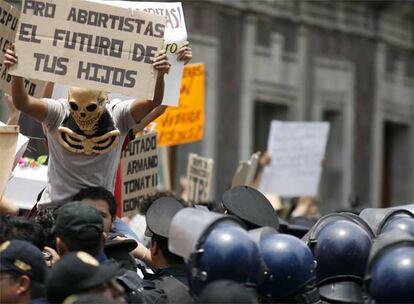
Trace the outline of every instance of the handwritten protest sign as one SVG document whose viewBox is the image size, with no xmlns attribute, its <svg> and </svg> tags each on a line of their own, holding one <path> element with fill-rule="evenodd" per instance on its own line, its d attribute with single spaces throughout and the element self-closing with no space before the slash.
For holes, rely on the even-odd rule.
<svg viewBox="0 0 414 304">
<path fill-rule="evenodd" d="M 201 157 L 196 154 L 190 153 L 189 156 L 187 171 L 188 189 L 188 201 L 193 202 L 203 202 L 211 200 L 211 195 L 213 171 L 213 166 L 214 162 L 212 159 Z"/>
<path fill-rule="evenodd" d="M 180 106 L 177 108 L 169 107 L 164 114 L 155 121 L 157 124 L 157 131 L 159 135 L 159 146 L 169 146 L 183 144 L 201 140 L 204 134 L 204 77 L 205 73 L 204 68 L 204 64 L 190 64 L 185 66 L 183 75 L 180 98 Z"/>
<path fill-rule="evenodd" d="M 8 72 L 6 68 L 3 64 L 4 56 L 6 51 L 15 40 L 16 33 L 20 16 L 20 11 L 4 1 L 0 1 L 0 6 L 0 73 L 0 89 L 6 93 L 11 94 L 11 76 Z M 37 97 L 41 97 L 41 92 L 44 85 L 43 81 L 28 79 L 24 79 L 24 85 L 29 95 Z"/>
<path fill-rule="evenodd" d="M 170 72 L 164 76 L 165 84 L 164 96 L 162 104 L 172 106 L 178 106 L 180 94 L 180 89 L 184 63 L 176 59 L 176 53 L 179 49 L 187 40 L 187 31 L 186 29 L 184 15 L 181 2 L 147 2 L 115 1 L 109 0 L 105 1 L 99 0 L 93 0 L 99 2 L 106 2 L 121 7 L 135 9 L 153 14 L 162 16 L 166 18 L 166 26 L 164 40 L 164 48 L 167 52 L 167 55 L 171 64 Z"/>
<path fill-rule="evenodd" d="M 322 169 L 322 161 L 324 157 L 329 129 L 329 123 L 323 122 L 288 122 L 272 121 L 268 142 L 268 152 L 271 157 L 271 164 L 264 169 L 261 181 L 260 190 L 264 193 L 275 193 L 283 197 L 288 197 L 305 195 L 316 196 L 318 192 L 319 182 Z"/>
<path fill-rule="evenodd" d="M 19 131 L 19 126 L 0 126 L 0 158 L 2 162 L 2 168 L 0 171 L 0 199 L 4 191 L 11 172 L 15 157 Z"/>
<path fill-rule="evenodd" d="M 122 181 L 122 192 L 121 196 L 122 208 L 122 212 L 121 216 L 129 216 L 137 213 L 140 200 L 145 196 L 153 194 L 157 191 L 158 175 L 158 161 L 157 136 L 155 132 L 153 132 L 137 138 L 129 143 L 127 147 L 122 152 L 121 159 Z"/>
<path fill-rule="evenodd" d="M 55 1 L 49 0 L 25 0 L 22 5 L 22 12 L 16 40 L 16 52 L 19 58 L 19 62 L 10 72 L 11 74 L 46 80 L 51 80 L 68 85 L 84 87 L 112 92 L 117 92 L 145 100 L 153 98 L 157 75 L 152 65 L 152 61 L 158 51 L 162 46 L 165 27 L 165 18 L 160 16 L 100 3 L 78 0 Z"/>
</svg>

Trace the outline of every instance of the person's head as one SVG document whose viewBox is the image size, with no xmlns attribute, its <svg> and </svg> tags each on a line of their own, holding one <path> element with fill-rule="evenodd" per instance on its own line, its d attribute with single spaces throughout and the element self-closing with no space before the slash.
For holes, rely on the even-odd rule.
<svg viewBox="0 0 414 304">
<path fill-rule="evenodd" d="M 55 207 L 47 207 L 37 211 L 37 213 L 34 218 L 33 221 L 36 223 L 41 225 L 44 233 L 46 246 L 48 246 L 54 248 L 55 246 L 55 241 L 52 233 L 52 229 L 55 223 L 56 219 L 56 215 L 58 207 L 54 206 Z"/>
<path fill-rule="evenodd" d="M 116 199 L 112 193 L 106 189 L 102 187 L 88 187 L 80 190 L 73 198 L 74 201 L 77 201 L 91 205 L 98 209 L 101 214 L 103 218 L 104 224 L 104 231 L 108 234 L 114 221 L 116 217 L 117 205 Z"/>
<path fill-rule="evenodd" d="M 163 197 L 158 199 L 151 205 L 147 211 L 146 216 L 147 228 L 145 233 L 147 237 L 151 237 L 151 247 L 150 245 L 151 258 L 154 265 L 159 268 L 174 265 L 185 263 L 182 258 L 170 252 L 168 248 L 168 236 L 170 224 L 173 217 L 176 213 L 184 207 L 178 200 L 170 197 Z"/>
<path fill-rule="evenodd" d="M 1 243 L 0 248 L 0 303 L 27 303 L 36 298 L 44 297 L 45 293 L 45 289 L 44 284 L 46 276 L 46 266 L 42 252 L 33 245 L 28 242 L 20 240 L 11 240 Z"/>
<path fill-rule="evenodd" d="M 85 292 L 99 293 L 115 300 L 119 303 L 123 302 L 124 290 L 114 279 L 120 274 L 119 264 L 110 262 L 100 265 L 96 259 L 87 253 L 82 251 L 68 253 L 49 271 L 46 283 L 46 294 L 47 298 L 50 303 L 61 303 L 68 297 L 74 294 Z"/>
<path fill-rule="evenodd" d="M 103 246 L 105 239 L 105 235 L 103 231 L 103 220 L 101 215 L 97 209 L 90 205 L 79 202 L 72 202 L 64 205 L 58 211 L 55 226 L 52 228 L 56 238 L 56 247 L 58 254 L 63 255 L 75 251 L 85 251 L 96 257 L 103 253 Z"/>
<path fill-rule="evenodd" d="M 102 115 L 105 109 L 105 105 L 108 99 L 107 93 L 102 91 L 76 87 L 70 87 L 68 93 L 68 101 L 71 115 L 75 120 L 79 128 L 86 134 L 91 131 L 94 133 L 93 129 L 96 125 L 99 119 Z"/>
<path fill-rule="evenodd" d="M 15 239 L 24 240 L 34 245 L 41 250 L 43 250 L 45 243 L 45 237 L 43 229 L 41 225 L 34 222 L 28 219 L 20 217 L 15 217 L 13 216 L 8 218 L 7 225 L 7 239 Z"/>
</svg>

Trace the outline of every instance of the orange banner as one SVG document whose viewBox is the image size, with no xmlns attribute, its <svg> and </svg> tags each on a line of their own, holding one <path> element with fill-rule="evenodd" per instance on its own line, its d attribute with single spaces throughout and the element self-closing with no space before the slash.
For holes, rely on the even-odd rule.
<svg viewBox="0 0 414 304">
<path fill-rule="evenodd" d="M 180 94 L 179 107 L 169 107 L 164 114 L 155 121 L 157 123 L 158 141 L 158 146 L 170 146 L 184 144 L 200 140 L 204 137 L 204 123 L 205 119 L 204 114 L 205 78 L 205 73 L 204 64 L 189 64 L 184 67 L 183 77 L 181 87 Z"/>
</svg>

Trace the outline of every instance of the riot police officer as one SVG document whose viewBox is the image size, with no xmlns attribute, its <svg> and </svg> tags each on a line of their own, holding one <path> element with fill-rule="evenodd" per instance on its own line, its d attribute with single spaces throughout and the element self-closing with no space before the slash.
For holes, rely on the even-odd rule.
<svg viewBox="0 0 414 304">
<path fill-rule="evenodd" d="M 258 244 L 263 263 L 264 274 L 264 278 L 258 287 L 258 292 L 264 302 L 277 303 L 321 303 L 318 291 L 316 285 L 316 264 L 311 251 L 302 240 L 290 235 L 274 233 L 268 227 L 255 230 L 262 230 L 262 233 L 251 230 L 251 234 Z"/>
<path fill-rule="evenodd" d="M 175 215 L 171 223 L 169 238 L 169 250 L 181 256 L 188 262 L 190 287 L 191 293 L 196 299 L 200 296 L 201 292 L 205 286 L 212 282 L 219 280 L 230 280 L 251 288 L 256 288 L 259 279 L 260 271 L 260 255 L 256 243 L 251 239 L 246 230 L 242 228 L 242 223 L 237 218 L 194 208 L 184 208 Z"/>
<path fill-rule="evenodd" d="M 396 230 L 381 234 L 373 244 L 371 251 L 365 280 L 370 297 L 377 303 L 414 303 L 414 237 L 406 233 Z"/>
<path fill-rule="evenodd" d="M 304 239 L 308 244 L 312 251 L 317 264 L 317 273 L 318 287 L 321 299 L 329 303 L 364 303 L 363 283 L 364 271 L 366 267 L 372 240 L 374 236 L 372 231 L 369 227 L 362 219 L 355 215 L 350 213 L 335 213 L 321 218 L 315 225 Z"/>
<path fill-rule="evenodd" d="M 169 303 L 192 303 L 193 301 L 189 293 L 189 286 L 187 277 L 187 273 L 184 261 L 181 257 L 174 254 L 168 248 L 168 236 L 170 224 L 173 217 L 176 213 L 184 207 L 179 201 L 171 197 L 162 197 L 153 202 L 146 214 L 147 228 L 145 234 L 151 238 L 150 248 L 151 260 L 151 264 L 156 268 L 154 274 L 146 274 L 144 277 L 144 289 L 151 287 L 153 283 L 156 288 L 162 290 L 166 296 Z"/>
</svg>

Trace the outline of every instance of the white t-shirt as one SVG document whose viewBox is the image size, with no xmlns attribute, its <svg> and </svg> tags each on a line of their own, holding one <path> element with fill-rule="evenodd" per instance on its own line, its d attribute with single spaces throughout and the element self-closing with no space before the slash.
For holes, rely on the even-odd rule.
<svg viewBox="0 0 414 304">
<path fill-rule="evenodd" d="M 112 192 L 114 191 L 116 173 L 120 158 L 120 154 L 125 137 L 130 129 L 134 127 L 136 123 L 131 114 L 130 107 L 132 100 L 122 102 L 116 99 L 112 100 L 105 105 L 114 122 L 115 127 L 120 131 L 120 138 L 117 144 L 109 153 L 103 154 L 93 154 L 89 155 L 74 153 L 67 150 L 59 143 L 58 139 L 59 133 L 58 128 L 69 113 L 69 106 L 66 99 L 52 100 L 54 99 L 46 99 L 48 103 L 48 115 L 42 123 L 48 142 L 49 151 L 48 170 L 48 181 L 47 186 L 40 199 L 38 207 L 41 208 L 52 203 L 58 205 L 68 202 L 81 189 L 90 186 L 101 186 Z"/>
</svg>

